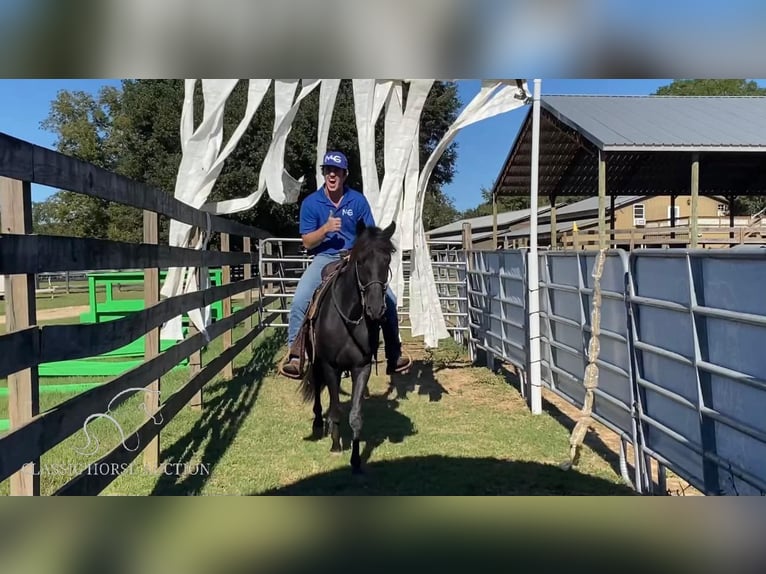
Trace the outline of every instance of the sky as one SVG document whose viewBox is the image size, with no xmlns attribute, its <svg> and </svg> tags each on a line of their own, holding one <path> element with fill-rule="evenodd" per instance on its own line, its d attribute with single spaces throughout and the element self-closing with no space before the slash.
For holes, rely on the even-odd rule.
<svg viewBox="0 0 766 574">
<path fill-rule="evenodd" d="M 487 119 L 462 129 L 456 137 L 458 152 L 455 175 L 452 183 L 444 187 L 444 192 L 453 198 L 455 206 L 460 211 L 477 206 L 481 201 L 481 187 L 490 188 L 498 175 L 530 107 L 524 106 L 507 113 Z M 104 85 L 120 86 L 120 79 L 52 79 L 48 80 L 28 79 L 1 79 L 0 84 L 0 132 L 49 148 L 55 147 L 55 134 L 41 129 L 40 124 L 48 115 L 51 103 L 60 90 L 74 91 L 79 90 L 95 93 Z M 655 92 L 657 88 L 671 83 L 671 79 L 608 79 L 542 79 L 541 95 L 572 94 L 646 95 Z M 478 92 L 480 80 L 458 81 L 458 95 L 465 105 Z M 56 190 L 33 184 L 33 201 L 40 201 Z M 528 81 L 528 90 L 533 91 L 533 79 Z"/>
</svg>

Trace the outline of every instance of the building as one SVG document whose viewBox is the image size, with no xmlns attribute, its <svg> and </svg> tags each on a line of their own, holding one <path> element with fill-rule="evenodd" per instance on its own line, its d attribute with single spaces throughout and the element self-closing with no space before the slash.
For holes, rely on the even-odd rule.
<svg viewBox="0 0 766 574">
<path fill-rule="evenodd" d="M 492 236 L 495 223 L 493 215 L 462 219 L 426 232 L 427 241 L 432 246 L 445 248 L 462 246 L 462 232 L 464 224 L 470 224 L 472 235 L 472 243 L 475 248 L 482 249 L 491 249 L 493 244 Z M 497 230 L 506 230 L 513 226 L 529 220 L 530 208 L 497 214 Z M 551 206 L 545 205 L 538 210 L 539 216 L 548 212 Z"/>
<path fill-rule="evenodd" d="M 610 245 L 627 249 L 642 247 L 686 247 L 689 243 L 689 221 L 691 214 L 691 196 L 644 196 L 616 196 L 605 206 L 605 216 L 609 223 Z M 493 242 L 493 215 L 459 220 L 426 233 L 430 245 L 443 248 L 461 246 L 463 225 L 470 224 L 473 249 L 513 248 L 527 246 L 530 230 L 529 209 L 497 213 L 497 243 Z M 701 196 L 698 200 L 699 243 L 701 247 L 723 247 L 749 239 L 760 243 L 762 237 L 766 237 L 766 229 L 762 216 L 731 216 L 728 197 Z M 556 209 L 556 248 L 595 248 L 598 244 L 598 196 L 568 204 L 557 204 Z M 551 247 L 552 210 L 547 204 L 538 210 L 538 240 L 541 247 Z M 732 227 L 737 230 L 732 238 Z"/>
<path fill-rule="evenodd" d="M 664 246 L 689 246 L 689 221 L 691 214 L 691 198 L 687 196 L 617 196 L 605 206 L 605 216 L 608 222 L 609 245 L 629 249 L 639 247 Z M 557 206 L 556 217 L 557 248 L 595 248 L 598 244 L 598 197 L 593 197 L 571 204 Z M 729 238 L 731 219 L 728 198 L 701 196 L 698 203 L 699 242 L 701 247 L 716 246 L 730 243 Z M 529 223 L 527 219 L 499 233 L 499 245 L 513 247 L 527 245 L 529 234 Z M 761 238 L 761 217 L 735 216 L 734 223 L 737 228 L 751 231 L 751 236 Z M 540 217 L 538 228 L 538 244 L 543 247 L 551 246 L 550 212 Z"/>
<path fill-rule="evenodd" d="M 700 228 L 713 220 L 722 225 L 726 208 L 738 196 L 766 194 L 766 97 L 588 96 L 541 96 L 538 194 L 556 206 L 550 210 L 548 234 L 566 232 L 562 210 L 561 199 L 568 196 L 592 196 L 596 209 L 573 208 L 592 213 L 602 242 L 622 225 L 645 219 L 644 229 L 662 226 L 674 216 L 677 227 L 685 226 L 690 246 L 698 246 L 705 235 Z M 492 189 L 493 196 L 528 196 L 531 184 L 532 112 L 531 107 Z M 736 240 L 737 234 L 759 240 L 760 218 L 736 219 L 729 214 L 728 228 L 723 234 L 726 240 Z M 627 196 L 642 196 L 643 219 L 640 207 L 624 215 L 616 201 Z"/>
</svg>

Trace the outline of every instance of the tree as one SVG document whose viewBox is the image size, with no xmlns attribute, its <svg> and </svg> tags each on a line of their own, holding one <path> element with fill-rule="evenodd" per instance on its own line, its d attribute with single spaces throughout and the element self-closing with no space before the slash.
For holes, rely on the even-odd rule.
<svg viewBox="0 0 766 574">
<path fill-rule="evenodd" d="M 112 87 L 103 87 L 96 98 L 87 93 L 79 91 L 72 92 L 60 91 L 53 102 L 48 117 L 41 122 L 41 127 L 58 134 L 56 148 L 61 152 L 110 170 L 114 170 L 119 153 L 119 146 L 115 145 L 113 123 L 120 115 L 120 92 Z M 56 231 L 79 237 L 109 238 L 109 207 L 108 202 L 73 192 L 60 191 L 37 208 L 41 218 L 37 223 L 50 232 Z"/>
<path fill-rule="evenodd" d="M 684 79 L 674 81 L 670 84 L 657 89 L 654 95 L 697 96 L 761 96 L 766 94 L 766 88 L 759 87 L 755 81 L 742 79 Z M 731 207 L 732 213 L 736 215 L 745 214 L 754 214 L 766 207 L 766 198 L 759 196 L 740 196 L 735 199 Z"/>
<path fill-rule="evenodd" d="M 749 96 L 764 95 L 766 89 L 759 87 L 755 81 L 742 79 L 683 79 L 674 81 L 670 84 L 657 89 L 654 95 L 689 96 Z"/>
<path fill-rule="evenodd" d="M 477 207 L 471 208 L 463 212 L 462 218 L 466 219 L 490 215 L 493 213 L 492 198 L 492 189 L 482 186 L 481 191 L 482 202 Z M 530 201 L 528 196 L 501 196 L 497 198 L 497 209 L 498 213 L 514 211 L 530 208 Z M 539 206 L 548 205 L 550 200 L 545 196 L 539 196 L 538 203 Z"/>
<path fill-rule="evenodd" d="M 437 189 L 435 193 L 427 193 L 424 200 L 423 211 L 423 220 L 424 230 L 427 231 L 449 224 L 461 218 L 460 213 L 455 207 L 452 198 L 447 196 Z"/>
<path fill-rule="evenodd" d="M 179 128 L 184 92 L 182 80 L 124 80 L 121 90 L 104 89 L 95 98 L 85 93 L 60 92 L 43 127 L 58 134 L 57 149 L 172 194 L 181 157 Z M 53 222 L 69 220 L 66 233 L 135 241 L 141 240 L 141 215 L 138 210 L 60 191 L 39 209 L 49 215 L 45 220 L 49 230 Z M 209 199 L 215 201 L 247 195 L 258 187 L 258 175 L 270 141 L 273 124 L 273 85 L 239 142 L 225 163 Z M 288 138 L 285 153 L 285 168 L 294 178 L 305 177 L 301 198 L 316 188 L 314 161 L 317 132 L 318 91 L 302 101 Z M 456 116 L 460 105 L 455 84 L 435 81 L 423 112 L 420 136 L 421 167 Z M 351 80 L 342 81 L 331 122 L 328 147 L 346 150 L 352 172 L 349 183 L 362 191 Z M 297 236 L 298 205 L 278 205 L 265 195 L 253 209 L 234 215 L 235 219 L 282 236 Z M 453 220 L 457 213 L 449 198 L 442 193 L 441 186 L 452 181 L 457 145 L 453 144 L 445 152 L 435 168 L 429 184 L 425 219 L 429 222 Z M 224 117 L 224 140 L 228 139 L 244 114 L 247 101 L 247 80 L 241 80 L 227 102 Z M 378 153 L 377 164 L 382 181 L 383 117 L 376 133 Z M 201 90 L 198 83 L 195 101 L 196 119 L 201 117 L 202 103 Z M 161 240 L 167 240 L 167 222 L 161 217 Z"/>
</svg>

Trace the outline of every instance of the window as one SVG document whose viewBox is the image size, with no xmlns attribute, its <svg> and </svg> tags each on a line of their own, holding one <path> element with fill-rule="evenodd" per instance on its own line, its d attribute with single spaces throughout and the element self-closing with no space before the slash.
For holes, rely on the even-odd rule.
<svg viewBox="0 0 766 574">
<path fill-rule="evenodd" d="M 680 217 L 680 206 L 676 205 L 672 207 L 674 208 L 675 216 L 675 220 L 678 220 Z M 670 220 L 672 216 L 671 213 L 671 207 L 672 206 L 668 206 L 667 213 L 667 219 Z"/>
<path fill-rule="evenodd" d="M 643 203 L 639 204 L 633 204 L 633 226 L 642 226 L 646 224 L 645 215 L 645 207 Z"/>
<path fill-rule="evenodd" d="M 720 203 L 717 206 L 717 213 L 718 217 L 722 217 L 728 215 L 728 207 L 726 204 Z"/>
</svg>

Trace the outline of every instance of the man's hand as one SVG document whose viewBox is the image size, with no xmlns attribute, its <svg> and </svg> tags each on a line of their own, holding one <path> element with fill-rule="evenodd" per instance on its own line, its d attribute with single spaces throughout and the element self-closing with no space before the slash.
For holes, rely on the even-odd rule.
<svg viewBox="0 0 766 574">
<path fill-rule="evenodd" d="M 329 233 L 338 232 L 341 228 L 341 219 L 333 216 L 333 212 L 331 210 L 327 221 L 315 231 L 308 233 L 302 235 L 303 244 L 306 249 L 312 249 L 321 243 Z"/>
<path fill-rule="evenodd" d="M 341 219 L 333 216 L 331 211 L 327 221 L 324 225 L 325 234 L 327 234 L 339 231 L 341 228 Z"/>
</svg>

